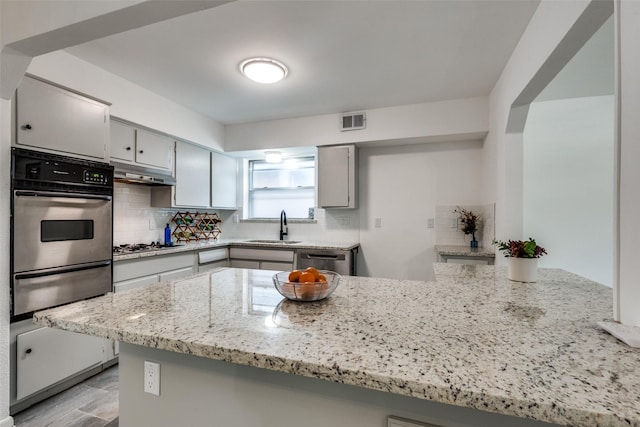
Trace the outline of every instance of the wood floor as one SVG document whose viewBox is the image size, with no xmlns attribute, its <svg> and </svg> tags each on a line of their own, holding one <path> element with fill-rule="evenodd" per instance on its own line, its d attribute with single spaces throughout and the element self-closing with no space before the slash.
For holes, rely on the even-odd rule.
<svg viewBox="0 0 640 427">
<path fill-rule="evenodd" d="M 13 416 L 15 427 L 117 427 L 119 411 L 118 402 L 118 364 L 63 392 L 37 404 Z"/>
</svg>

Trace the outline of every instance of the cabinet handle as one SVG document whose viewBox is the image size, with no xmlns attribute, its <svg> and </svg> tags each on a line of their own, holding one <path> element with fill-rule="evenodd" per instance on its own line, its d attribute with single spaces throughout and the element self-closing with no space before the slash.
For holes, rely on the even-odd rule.
<svg viewBox="0 0 640 427">
<path fill-rule="evenodd" d="M 29 124 L 25 124 L 27 125 L 23 125 L 21 128 L 24 130 L 31 130 L 32 128 L 33 127 Z"/>
<path fill-rule="evenodd" d="M 26 354 L 30 354 L 32 353 L 32 349 L 30 348 L 29 348 L 25 350 Z"/>
<path fill-rule="evenodd" d="M 143 150 L 140 150 L 139 153 L 142 154 L 143 152 Z"/>
<path fill-rule="evenodd" d="M 131 147 L 126 147 L 126 150 L 129 151 L 131 150 Z"/>
</svg>

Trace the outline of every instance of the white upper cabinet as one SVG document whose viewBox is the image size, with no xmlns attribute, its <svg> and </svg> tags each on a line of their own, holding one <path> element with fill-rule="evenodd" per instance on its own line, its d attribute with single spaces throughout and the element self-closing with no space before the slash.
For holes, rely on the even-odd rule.
<svg viewBox="0 0 640 427">
<path fill-rule="evenodd" d="M 113 159 L 123 160 L 129 162 L 135 162 L 135 142 L 136 132 L 135 128 L 113 120 L 111 120 L 110 127 L 110 158 Z"/>
<path fill-rule="evenodd" d="M 206 207 L 210 206 L 210 151 L 195 145 L 178 141 L 176 144 L 176 179 L 177 183 L 174 188 L 175 202 L 175 206 L 196 207 Z"/>
<path fill-rule="evenodd" d="M 357 168 L 358 163 L 357 156 L 357 148 L 353 145 L 343 145 L 341 146 L 324 146 L 318 147 L 318 206 L 322 208 L 357 208 L 358 204 L 358 200 L 357 191 L 358 187 L 357 176 L 358 175 Z"/>
<path fill-rule="evenodd" d="M 136 163 L 143 166 L 173 171 L 174 140 L 166 135 L 155 133 L 124 123 L 115 120 L 111 120 L 110 133 L 110 158 L 131 163 Z"/>
<path fill-rule="evenodd" d="M 237 209 L 237 183 L 238 163 L 236 158 L 224 155 L 216 152 L 211 152 L 211 203 L 213 208 L 224 209 Z"/>
<path fill-rule="evenodd" d="M 173 162 L 174 140 L 168 136 L 152 133 L 144 130 L 136 129 L 136 150 L 135 157 L 137 163 L 164 169 L 172 170 Z"/>
<path fill-rule="evenodd" d="M 84 156 L 106 161 L 107 157 L 109 105 L 27 76 L 24 77 L 16 92 L 15 101 L 15 114 L 16 120 L 14 144 L 45 149 L 67 154 Z"/>
</svg>

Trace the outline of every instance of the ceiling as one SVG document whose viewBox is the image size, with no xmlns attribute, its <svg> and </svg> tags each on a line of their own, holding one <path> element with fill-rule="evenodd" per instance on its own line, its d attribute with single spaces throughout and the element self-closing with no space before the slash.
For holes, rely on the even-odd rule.
<svg viewBox="0 0 640 427">
<path fill-rule="evenodd" d="M 67 49 L 69 53 L 222 123 L 229 124 L 350 111 L 489 95 L 540 1 L 534 0 L 358 1 L 245 1 L 241 0 L 210 9 L 107 37 Z M 250 81 L 241 75 L 238 66 L 242 60 L 255 56 L 276 58 L 289 67 L 289 77 L 277 84 L 263 85 Z"/>
</svg>

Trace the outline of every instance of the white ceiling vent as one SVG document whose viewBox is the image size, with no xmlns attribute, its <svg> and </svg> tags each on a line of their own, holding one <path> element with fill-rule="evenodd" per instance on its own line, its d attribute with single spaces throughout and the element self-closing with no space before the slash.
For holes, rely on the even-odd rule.
<svg viewBox="0 0 640 427">
<path fill-rule="evenodd" d="M 365 129 L 366 125 L 366 112 L 359 112 L 357 113 L 352 113 L 342 114 L 340 120 L 340 129 L 341 131 Z"/>
</svg>

